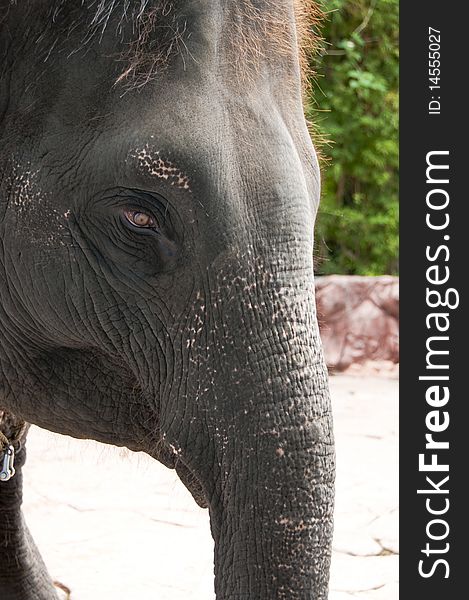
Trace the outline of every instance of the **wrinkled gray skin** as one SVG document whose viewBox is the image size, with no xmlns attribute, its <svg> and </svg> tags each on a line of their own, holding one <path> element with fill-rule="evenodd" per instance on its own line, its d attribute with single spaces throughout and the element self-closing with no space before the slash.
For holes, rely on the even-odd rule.
<svg viewBox="0 0 469 600">
<path fill-rule="evenodd" d="M 303 116 L 292 1 L 178 1 L 157 18 L 171 27 L 156 28 L 145 41 L 153 53 L 165 32 L 182 31 L 179 51 L 162 38 L 167 63 L 144 86 L 136 74 L 116 84 L 126 65 L 120 54 L 135 33 L 135 15 L 122 19 L 122 1 L 109 15 L 108 24 L 84 39 L 97 8 L 96 2 L 20 0 L 15 4 L 0 0 L 0 92 L 0 407 L 27 421 L 56 432 L 144 451 L 177 472 L 198 503 L 209 508 L 215 547 L 215 586 L 218 600 L 327 599 L 332 523 L 334 457 L 328 388 L 315 314 L 313 279 L 313 224 L 319 197 L 319 171 Z M 21 518 L 21 468 L 13 480 L 0 486 L 0 599 L 5 600 L 48 600 L 57 596 Z M 129 210 L 151 215 L 152 227 L 138 227 L 128 220 Z M 267 32 L 276 21 L 281 21 L 284 41 Z M 249 27 L 263 51 L 258 54 Z M 52 19 L 50 8 L 63 5 Z M 162 3 L 149 1 L 146 10 Z M 138 561 L 138 542 L 132 554 Z"/>
</svg>

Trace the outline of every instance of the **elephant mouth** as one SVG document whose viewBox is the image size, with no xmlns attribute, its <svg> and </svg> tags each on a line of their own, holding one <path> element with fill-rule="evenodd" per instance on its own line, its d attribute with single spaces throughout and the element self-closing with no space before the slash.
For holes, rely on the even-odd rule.
<svg viewBox="0 0 469 600">
<path fill-rule="evenodd" d="M 198 505 L 202 508 L 207 508 L 208 504 L 204 490 L 204 489 L 200 481 L 197 477 L 183 462 L 179 460 L 174 467 L 181 481 L 191 494 Z"/>
<path fill-rule="evenodd" d="M 156 447 L 151 451 L 147 451 L 149 455 L 170 469 L 174 469 L 179 477 L 181 481 L 191 494 L 198 505 L 202 508 L 208 508 L 207 496 L 200 480 L 179 456 L 175 455 L 174 451 L 169 448 L 167 444 L 161 443 L 161 440 Z"/>
</svg>

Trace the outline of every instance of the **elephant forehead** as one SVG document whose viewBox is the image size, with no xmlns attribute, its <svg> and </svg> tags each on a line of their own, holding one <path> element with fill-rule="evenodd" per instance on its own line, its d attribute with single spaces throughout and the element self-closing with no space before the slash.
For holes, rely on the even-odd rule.
<svg viewBox="0 0 469 600">
<path fill-rule="evenodd" d="M 145 174 L 165 180 L 170 185 L 181 189 L 190 190 L 190 179 L 174 162 L 163 156 L 159 150 L 151 148 L 149 144 L 145 144 L 144 146 L 133 150 L 131 154 L 132 158 L 137 161 L 137 168 Z"/>
</svg>

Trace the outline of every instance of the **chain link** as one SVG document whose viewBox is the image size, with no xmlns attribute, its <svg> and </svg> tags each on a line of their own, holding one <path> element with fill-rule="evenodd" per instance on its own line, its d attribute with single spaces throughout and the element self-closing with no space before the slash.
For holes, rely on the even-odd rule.
<svg viewBox="0 0 469 600">
<path fill-rule="evenodd" d="M 0 410 L 0 463 L 1 467 L 0 476 L 0 482 L 8 481 L 14 476 L 15 472 L 14 466 L 15 452 L 19 451 L 21 447 L 21 441 L 28 428 L 28 424 L 24 421 L 15 417 L 13 414 Z"/>
</svg>

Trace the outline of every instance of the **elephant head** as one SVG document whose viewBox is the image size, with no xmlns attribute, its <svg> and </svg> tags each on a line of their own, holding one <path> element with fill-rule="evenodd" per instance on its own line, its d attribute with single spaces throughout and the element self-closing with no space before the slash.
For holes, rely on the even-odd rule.
<svg viewBox="0 0 469 600">
<path fill-rule="evenodd" d="M 170 2 L 141 0 L 136 11 L 128 2 L 42 1 L 2 5 L 0 42 L 4 62 L 0 92 L 2 147 L 0 151 L 0 407 L 44 428 L 80 438 L 90 438 L 147 453 L 177 472 L 198 503 L 209 508 L 215 547 L 215 586 L 218 599 L 326 599 L 332 524 L 334 457 L 327 378 L 316 321 L 313 279 L 313 225 L 319 199 L 319 168 L 303 116 L 298 35 L 299 14 L 292 1 Z"/>
</svg>

